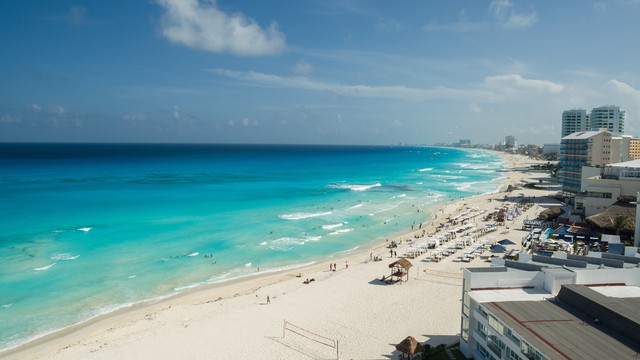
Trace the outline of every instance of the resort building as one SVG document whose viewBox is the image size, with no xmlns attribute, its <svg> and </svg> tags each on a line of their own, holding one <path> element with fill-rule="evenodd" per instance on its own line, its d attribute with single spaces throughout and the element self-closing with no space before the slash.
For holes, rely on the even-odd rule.
<svg viewBox="0 0 640 360">
<path fill-rule="evenodd" d="M 595 129 L 605 128 L 614 135 L 620 135 L 624 134 L 624 123 L 625 111 L 621 110 L 619 106 L 610 105 L 593 108 L 589 116 L 590 128 Z"/>
<path fill-rule="evenodd" d="M 574 133 L 562 138 L 560 152 L 560 167 L 559 176 L 563 192 L 576 193 L 580 191 L 581 185 L 582 170 L 583 166 L 599 167 L 614 162 L 619 162 L 619 151 L 614 151 L 614 156 L 617 155 L 614 161 L 612 161 L 612 151 L 611 146 L 612 134 L 604 128 L 597 131 L 587 131 Z"/>
<path fill-rule="evenodd" d="M 588 118 L 587 111 L 582 109 L 576 109 L 570 110 L 563 111 L 562 118 L 561 139 L 573 133 L 578 132 L 586 131 L 591 129 L 591 128 L 588 122 Z"/>
<path fill-rule="evenodd" d="M 505 148 L 508 149 L 515 149 L 517 146 L 517 142 L 515 137 L 510 135 L 505 137 Z"/>
<path fill-rule="evenodd" d="M 640 191 L 640 160 L 634 160 L 632 161 L 624 162 L 606 165 L 600 169 L 600 174 L 586 178 L 582 181 L 580 193 L 577 193 L 575 197 L 575 210 L 584 212 L 585 217 L 591 216 L 599 213 L 615 203 L 621 196 L 627 198 L 636 198 L 637 191 Z"/>
<path fill-rule="evenodd" d="M 460 341 L 460 350 L 467 358 L 482 359 L 537 359 L 632 359 L 640 350 L 640 267 L 640 257 L 599 253 L 599 257 L 568 255 L 564 258 L 520 254 L 519 261 L 502 260 L 496 261 L 488 268 L 466 268 L 463 272 L 463 284 Z"/>
<path fill-rule="evenodd" d="M 631 160 L 640 159 L 640 138 L 635 137 L 631 137 L 627 140 L 629 141 L 628 150 L 628 154 L 629 160 Z"/>
</svg>

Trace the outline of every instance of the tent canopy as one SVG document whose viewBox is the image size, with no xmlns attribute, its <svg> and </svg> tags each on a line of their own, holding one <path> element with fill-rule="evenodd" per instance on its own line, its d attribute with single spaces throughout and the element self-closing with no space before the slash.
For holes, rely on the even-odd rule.
<svg viewBox="0 0 640 360">
<path fill-rule="evenodd" d="M 501 245 L 514 245 L 516 244 L 512 241 L 508 239 L 504 239 L 497 242 Z"/>
<path fill-rule="evenodd" d="M 494 245 L 490 247 L 490 251 L 493 253 L 503 253 L 507 251 L 507 249 L 502 245 Z"/>
<path fill-rule="evenodd" d="M 420 343 L 413 337 L 411 336 L 406 337 L 402 342 L 397 345 L 396 344 L 396 349 L 404 354 L 413 355 L 416 353 L 424 351 L 424 349 Z"/>
</svg>

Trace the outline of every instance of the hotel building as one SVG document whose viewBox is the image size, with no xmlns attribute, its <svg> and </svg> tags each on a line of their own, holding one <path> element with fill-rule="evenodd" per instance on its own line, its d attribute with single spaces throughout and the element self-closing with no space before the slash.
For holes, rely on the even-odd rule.
<svg viewBox="0 0 640 360">
<path fill-rule="evenodd" d="M 614 148 L 612 153 L 612 134 L 603 128 L 597 131 L 587 131 L 574 133 L 562 138 L 560 150 L 560 167 L 559 176 L 563 191 L 570 193 L 575 193 L 579 192 L 581 188 L 582 170 L 583 166 L 594 167 L 603 166 L 612 162 L 612 154 L 618 163 L 619 159 L 619 151 Z"/>
<path fill-rule="evenodd" d="M 599 257 L 568 255 L 564 258 L 520 254 L 520 261 L 497 260 L 488 268 L 468 268 L 463 271 L 463 285 L 460 342 L 460 350 L 467 358 L 482 359 L 536 360 L 559 359 L 634 359 L 640 350 L 640 267 L 640 257 L 598 253 Z"/>
<path fill-rule="evenodd" d="M 593 108 L 589 116 L 590 129 L 597 129 L 604 128 L 615 135 L 620 135 L 624 134 L 624 123 L 625 111 L 621 110 L 619 106 L 610 105 Z"/>
<path fill-rule="evenodd" d="M 562 118 L 561 139 L 573 133 L 578 132 L 586 131 L 591 129 L 589 125 L 587 111 L 582 109 L 576 109 L 570 110 L 563 111 Z"/>
</svg>

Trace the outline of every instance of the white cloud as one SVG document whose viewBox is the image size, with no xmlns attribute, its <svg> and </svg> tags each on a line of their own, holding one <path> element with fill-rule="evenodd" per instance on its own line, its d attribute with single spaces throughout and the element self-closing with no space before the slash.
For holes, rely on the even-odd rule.
<svg viewBox="0 0 640 360">
<path fill-rule="evenodd" d="M 432 21 L 423 28 L 428 32 L 444 31 L 460 33 L 476 31 L 480 30 L 487 25 L 486 23 L 476 22 L 470 22 L 469 18 L 464 9 L 462 9 L 459 14 L 459 18 L 458 22 L 450 23 L 444 23 L 442 24 Z"/>
<path fill-rule="evenodd" d="M 438 99 L 453 99 L 468 98 L 487 101 L 494 101 L 499 98 L 491 92 L 480 89 L 456 89 L 439 86 L 428 89 L 407 87 L 403 85 L 377 86 L 343 84 L 322 82 L 299 76 L 287 77 L 250 71 L 244 72 L 222 69 L 214 69 L 210 72 L 223 76 L 236 79 L 260 86 L 279 88 L 291 88 L 305 90 L 324 91 L 344 96 L 367 98 L 383 98 L 412 101 L 420 101 Z"/>
<path fill-rule="evenodd" d="M 615 79 L 608 81 L 608 84 L 614 88 L 617 92 L 631 96 L 640 102 L 640 90 L 636 89 L 630 85 L 621 81 L 619 81 Z"/>
<path fill-rule="evenodd" d="M 502 26 L 506 28 L 522 28 L 529 27 L 536 23 L 538 19 L 537 13 L 534 11 L 524 14 L 518 13 L 513 7 L 511 0 L 493 0 L 490 5 L 490 11 L 499 23 Z"/>
<path fill-rule="evenodd" d="M 158 4 L 164 8 L 165 12 L 162 18 L 161 32 L 171 42 L 184 45 L 188 47 L 218 53 L 228 53 L 239 56 L 257 56 L 278 54 L 285 50 L 286 44 L 285 35 L 279 31 L 275 22 L 270 24 L 268 28 L 264 29 L 252 19 L 247 17 L 243 13 L 228 14 L 218 9 L 214 0 L 157 0 Z"/>
<path fill-rule="evenodd" d="M 308 75 L 312 73 L 313 71 L 313 66 L 304 60 L 300 60 L 294 67 L 292 71 L 294 74 L 299 75 Z"/>
<path fill-rule="evenodd" d="M 0 117 L 0 123 L 6 123 L 4 124 L 15 123 L 20 123 L 21 121 L 21 119 L 17 117 L 14 117 L 10 115 L 4 115 Z"/>
<path fill-rule="evenodd" d="M 480 113 L 482 112 L 482 108 L 475 102 L 471 102 L 469 105 L 469 110 L 472 112 L 476 113 Z"/>
<path fill-rule="evenodd" d="M 68 18 L 70 23 L 73 25 L 78 26 L 83 26 L 88 24 L 90 22 L 87 20 L 86 13 L 86 8 L 79 6 L 74 5 L 70 7 Z"/>
<path fill-rule="evenodd" d="M 553 93 L 558 93 L 564 91 L 564 85 L 556 83 L 547 80 L 527 79 L 518 74 L 510 74 L 508 75 L 501 75 L 489 76 L 485 78 L 485 83 L 490 86 L 494 87 L 503 88 L 506 90 L 530 90 L 547 91 Z"/>
<path fill-rule="evenodd" d="M 391 20 L 387 21 L 380 21 L 376 23 L 375 27 L 376 31 L 381 32 L 391 32 L 400 30 L 402 28 L 402 24 L 399 22 L 395 20 Z"/>
<path fill-rule="evenodd" d="M 130 114 L 125 114 L 122 118 L 123 120 L 128 121 L 145 121 L 149 118 L 148 117 L 146 114 L 140 113 L 134 113 Z"/>
<path fill-rule="evenodd" d="M 65 109 L 63 106 L 59 105 L 51 105 L 50 107 L 49 105 L 48 111 L 53 115 L 61 116 L 65 115 Z"/>
<path fill-rule="evenodd" d="M 173 117 L 175 120 L 179 120 L 181 119 L 179 106 L 178 105 L 174 105 L 173 112 Z"/>
</svg>

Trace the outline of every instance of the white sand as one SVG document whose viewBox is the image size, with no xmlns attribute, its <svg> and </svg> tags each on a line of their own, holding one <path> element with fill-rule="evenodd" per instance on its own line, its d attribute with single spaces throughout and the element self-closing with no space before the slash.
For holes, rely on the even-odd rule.
<svg viewBox="0 0 640 360">
<path fill-rule="evenodd" d="M 340 358 L 369 359 L 397 358 L 396 344 L 409 335 L 433 345 L 457 343 L 460 325 L 461 267 L 489 266 L 485 259 L 489 253 L 468 263 L 459 262 L 459 252 L 438 263 L 428 262 L 425 255 L 411 261 L 409 282 L 387 285 L 376 279 L 389 274 L 389 252 L 382 243 L 373 253 L 383 255 L 383 261 L 369 262 L 369 251 L 336 261 L 338 271 L 330 272 L 328 262 L 292 272 L 279 273 L 235 283 L 222 284 L 101 318 L 88 324 L 66 330 L 0 355 L 13 359 L 230 359 L 274 359 L 335 358 L 337 350 L 290 332 L 283 338 L 283 325 L 285 320 L 309 331 L 338 341 Z M 468 207 L 490 209 L 510 203 L 503 201 L 503 193 L 475 197 L 446 205 L 438 215 L 438 222 Z M 526 233 L 520 230 L 523 218 L 533 219 L 543 208 L 538 204 L 514 221 L 490 235 L 499 239 L 508 238 L 518 245 Z M 546 173 L 512 172 L 506 173 L 505 184 L 518 184 L 523 179 L 546 177 Z M 504 155 L 512 168 L 524 166 L 535 162 L 520 156 Z M 543 196 L 553 191 L 521 189 L 510 195 Z M 397 251 L 398 257 L 405 253 L 407 241 L 414 234 L 407 234 Z M 303 284 L 305 278 L 315 278 L 314 282 Z M 301 279 L 294 276 L 300 271 L 304 274 Z M 433 228 L 427 225 L 426 232 L 432 232 Z M 475 222 L 483 227 L 479 217 Z M 265 304 L 268 295 L 272 303 Z"/>
</svg>

